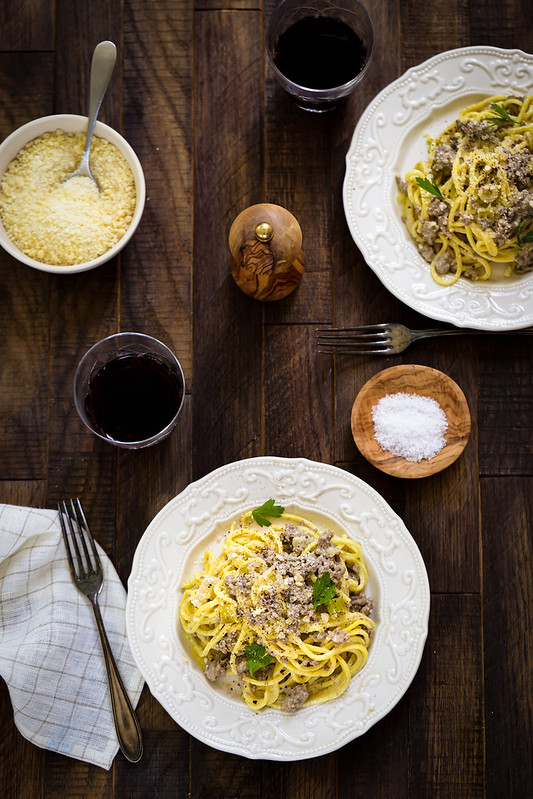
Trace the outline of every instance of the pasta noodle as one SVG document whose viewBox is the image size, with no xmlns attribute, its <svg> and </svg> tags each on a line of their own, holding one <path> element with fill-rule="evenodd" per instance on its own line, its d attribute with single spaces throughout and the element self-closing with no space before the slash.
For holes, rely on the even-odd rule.
<svg viewBox="0 0 533 799">
<path fill-rule="evenodd" d="M 475 280 L 491 279 L 493 264 L 505 264 L 505 276 L 533 270 L 533 234 L 530 229 L 533 218 L 533 97 L 495 96 L 464 109 L 456 120 L 434 139 L 428 138 L 429 155 L 398 181 L 400 192 L 398 197 L 403 209 L 402 219 L 424 258 L 429 262 L 432 278 L 441 285 L 452 285 L 462 276 Z"/>
<path fill-rule="evenodd" d="M 185 583 L 179 610 L 179 620 L 207 677 L 213 680 L 226 673 L 238 678 L 245 703 L 256 710 L 270 706 L 287 710 L 327 701 L 341 695 L 347 688 L 353 675 L 365 664 L 376 624 L 369 617 L 373 602 L 363 593 L 367 580 L 367 572 L 360 545 L 345 534 L 335 536 L 331 530 L 322 531 L 308 520 L 284 513 L 268 527 L 260 527 L 249 512 L 226 533 L 220 555 L 216 556 L 209 550 L 205 552 L 203 568 Z M 252 651 L 262 653 L 264 665 L 252 673 L 247 655 Z M 320 595 L 316 587 L 328 585 L 325 596 Z"/>
</svg>

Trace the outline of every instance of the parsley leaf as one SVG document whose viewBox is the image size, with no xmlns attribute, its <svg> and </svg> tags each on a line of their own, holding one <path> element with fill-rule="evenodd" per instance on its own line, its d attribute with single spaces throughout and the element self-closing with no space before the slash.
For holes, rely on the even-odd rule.
<svg viewBox="0 0 533 799">
<path fill-rule="evenodd" d="M 257 642 L 244 646 L 244 652 L 248 669 L 252 677 L 256 671 L 265 666 L 267 666 L 275 660 L 271 655 L 267 653 L 265 647 Z"/>
<path fill-rule="evenodd" d="M 419 186 L 424 190 L 433 195 L 437 197 L 442 201 L 446 201 L 444 196 L 443 196 L 439 187 L 436 183 L 432 181 L 427 178 L 416 177 L 416 181 Z"/>
<path fill-rule="evenodd" d="M 523 121 L 519 123 L 517 120 L 511 117 L 504 106 L 496 103 L 491 103 L 491 108 L 499 115 L 496 117 L 489 117 L 486 121 L 493 125 L 516 124 L 524 125 Z"/>
<path fill-rule="evenodd" d="M 517 243 L 519 247 L 522 247 L 524 244 L 533 242 L 533 228 L 522 236 L 522 229 L 525 223 L 524 220 L 521 220 L 518 225 L 517 234 Z"/>
<path fill-rule="evenodd" d="M 285 509 L 281 505 L 276 505 L 274 499 L 269 499 L 262 505 L 252 510 L 252 518 L 261 526 L 270 526 L 271 522 L 265 517 L 280 517 Z"/>
<path fill-rule="evenodd" d="M 336 588 L 329 573 L 325 572 L 313 583 L 313 607 L 315 610 L 320 606 L 332 600 L 336 595 Z"/>
</svg>

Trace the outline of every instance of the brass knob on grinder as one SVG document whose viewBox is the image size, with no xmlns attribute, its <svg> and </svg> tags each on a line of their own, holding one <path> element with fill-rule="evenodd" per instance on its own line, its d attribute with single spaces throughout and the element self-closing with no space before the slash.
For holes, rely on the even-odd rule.
<svg viewBox="0 0 533 799">
<path fill-rule="evenodd" d="M 243 211 L 235 218 L 229 233 L 229 244 L 231 255 L 231 269 L 234 280 L 243 292 L 256 299 L 264 301 L 278 300 L 286 296 L 296 288 L 304 272 L 305 258 L 302 248 L 302 234 L 300 226 L 295 218 L 286 208 L 273 204 L 263 203 L 251 206 Z"/>
</svg>

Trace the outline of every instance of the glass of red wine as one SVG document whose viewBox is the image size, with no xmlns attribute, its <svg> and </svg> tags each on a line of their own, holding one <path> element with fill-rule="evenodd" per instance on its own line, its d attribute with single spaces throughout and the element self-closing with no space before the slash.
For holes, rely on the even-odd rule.
<svg viewBox="0 0 533 799">
<path fill-rule="evenodd" d="M 183 405 L 185 394 L 185 381 L 181 366 L 177 358 L 167 346 L 151 336 L 134 332 L 125 332 L 110 336 L 96 343 L 84 355 L 78 365 L 74 380 L 74 399 L 76 408 L 84 424 L 96 435 L 114 445 L 122 448 L 137 449 L 148 447 L 158 443 L 168 436 L 177 424 Z"/>
<path fill-rule="evenodd" d="M 373 53 L 375 37 L 372 20 L 363 5 L 356 0 L 284 0 L 273 12 L 268 22 L 265 35 L 266 51 L 277 80 L 286 91 L 296 99 L 298 105 L 306 111 L 323 112 L 332 110 L 351 93 L 366 73 Z"/>
</svg>

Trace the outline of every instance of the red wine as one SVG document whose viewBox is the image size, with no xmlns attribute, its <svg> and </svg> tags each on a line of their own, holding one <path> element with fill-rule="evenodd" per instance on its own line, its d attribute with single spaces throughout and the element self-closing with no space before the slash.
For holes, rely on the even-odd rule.
<svg viewBox="0 0 533 799">
<path fill-rule="evenodd" d="M 285 77 L 300 86 L 312 89 L 329 89 L 346 84 L 359 74 L 368 59 L 368 51 L 358 34 L 344 22 L 335 18 L 318 15 L 304 17 L 293 24 L 278 38 L 273 59 L 276 66 Z"/>
<path fill-rule="evenodd" d="M 101 368 L 90 382 L 89 391 L 85 398 L 85 410 L 100 434 L 115 441 L 124 442 L 142 441 L 151 438 L 164 429 L 173 419 L 180 408 L 183 392 L 181 376 L 155 357 L 147 354 L 127 354 L 116 357 Z"/>
</svg>

